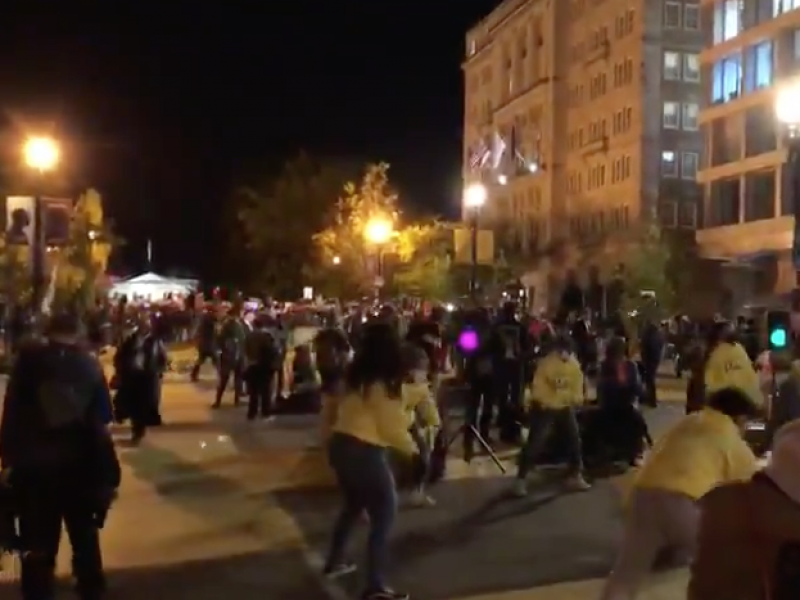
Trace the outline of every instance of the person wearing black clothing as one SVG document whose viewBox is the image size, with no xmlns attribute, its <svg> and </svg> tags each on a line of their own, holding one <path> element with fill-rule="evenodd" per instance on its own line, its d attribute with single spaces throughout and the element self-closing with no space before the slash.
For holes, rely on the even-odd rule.
<svg viewBox="0 0 800 600">
<path fill-rule="evenodd" d="M 247 329 L 241 315 L 241 307 L 232 307 L 227 318 L 222 325 L 219 337 L 220 352 L 219 357 L 219 377 L 215 400 L 211 408 L 219 409 L 222 397 L 231 379 L 233 380 L 234 396 L 234 406 L 238 406 L 243 390 L 244 345 L 246 337 Z"/>
<path fill-rule="evenodd" d="M 262 318 L 258 317 L 254 321 L 252 331 L 248 332 L 245 344 L 245 378 L 248 390 L 248 406 L 247 419 L 251 421 L 260 416 L 264 418 L 270 417 L 274 411 L 273 402 L 274 386 L 280 355 L 276 341 Z"/>
<path fill-rule="evenodd" d="M 206 361 L 210 361 L 217 368 L 217 342 L 216 335 L 217 319 L 213 312 L 208 311 L 201 317 L 197 333 L 197 358 L 191 373 L 191 380 L 196 382 L 199 378 L 199 373 L 202 366 Z"/>
<path fill-rule="evenodd" d="M 55 567 L 63 521 L 73 550 L 73 569 L 80 600 L 98 600 L 104 596 L 105 584 L 99 534 L 121 479 L 120 466 L 106 425 L 111 419 L 110 396 L 102 369 L 96 359 L 82 348 L 78 318 L 68 315 L 59 315 L 51 320 L 46 340 L 23 349 L 13 366 L 5 396 L 5 406 L 0 427 L 0 453 L 4 477 L 9 484 L 17 504 L 21 552 L 21 590 L 23 600 L 47 600 L 55 597 Z"/>
<path fill-rule="evenodd" d="M 496 400 L 498 408 L 498 423 L 501 440 L 508 443 L 516 443 L 519 439 L 520 433 L 519 416 L 522 409 L 523 386 L 525 377 L 525 362 L 531 354 L 532 346 L 528 330 L 516 319 L 516 305 L 508 302 L 503 308 L 498 320 L 492 329 L 492 336 L 496 336 L 499 342 L 493 345 L 493 375 L 496 386 Z"/>
<path fill-rule="evenodd" d="M 130 418 L 131 424 L 132 444 L 137 444 L 142 440 L 148 427 L 161 425 L 160 405 L 162 378 L 167 365 L 166 351 L 161 341 L 153 332 L 149 319 L 143 317 L 137 327 L 123 340 L 114 356 L 115 376 L 117 383 L 117 393 L 114 400 L 116 419 L 120 421 Z"/>
<path fill-rule="evenodd" d="M 425 353 L 428 360 L 429 376 L 431 379 L 437 373 L 440 361 L 439 356 L 442 345 L 442 329 L 438 318 L 441 317 L 432 311 L 431 315 L 427 316 L 418 315 L 409 325 L 408 331 L 406 335 L 406 341 L 422 349 Z"/>
</svg>

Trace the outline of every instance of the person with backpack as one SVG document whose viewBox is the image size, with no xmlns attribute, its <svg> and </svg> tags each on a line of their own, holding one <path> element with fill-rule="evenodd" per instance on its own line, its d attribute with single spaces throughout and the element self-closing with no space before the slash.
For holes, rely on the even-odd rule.
<svg viewBox="0 0 800 600">
<path fill-rule="evenodd" d="M 241 308 L 237 306 L 232 306 L 226 319 L 221 327 L 219 335 L 219 377 L 215 400 L 211 408 L 218 409 L 221 405 L 221 400 L 231 379 L 233 379 L 234 395 L 234 406 L 238 406 L 243 392 L 244 376 L 244 349 L 247 331 L 247 327 L 241 316 Z"/>
<path fill-rule="evenodd" d="M 78 596 L 81 600 L 99 600 L 104 595 L 105 585 L 99 534 L 121 481 L 121 470 L 107 425 L 111 420 L 110 395 L 102 368 L 95 357 L 85 349 L 79 319 L 71 314 L 53 316 L 49 324 L 46 339 L 21 350 L 10 375 L 0 429 L 0 457 L 2 461 L 3 481 L 9 485 L 16 501 L 20 538 L 22 599 L 41 600 L 55 597 L 55 568 L 63 522 L 73 550 L 73 568 Z"/>
</svg>

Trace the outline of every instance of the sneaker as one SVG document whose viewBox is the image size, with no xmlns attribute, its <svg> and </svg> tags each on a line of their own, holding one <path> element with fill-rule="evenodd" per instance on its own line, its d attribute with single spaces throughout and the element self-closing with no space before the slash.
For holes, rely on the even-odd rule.
<svg viewBox="0 0 800 600">
<path fill-rule="evenodd" d="M 357 565 L 353 562 L 348 562 L 346 561 L 333 564 L 324 568 L 323 573 L 324 577 L 331 579 L 336 579 L 351 574 L 357 570 Z"/>
<path fill-rule="evenodd" d="M 565 485 L 566 488 L 571 491 L 585 491 L 590 490 L 592 486 L 588 483 L 582 475 L 576 475 L 566 480 Z"/>
<path fill-rule="evenodd" d="M 431 507 L 436 505 L 436 501 L 431 497 L 421 490 L 415 490 L 410 494 L 409 499 L 409 504 L 413 507 L 418 508 Z"/>
<path fill-rule="evenodd" d="M 528 490 L 527 481 L 524 479 L 517 479 L 514 483 L 512 490 L 513 497 L 522 498 L 528 496 Z"/>
<path fill-rule="evenodd" d="M 406 593 L 397 592 L 389 589 L 379 590 L 380 591 L 367 592 L 362 596 L 362 600 L 409 600 L 410 595 Z"/>
</svg>

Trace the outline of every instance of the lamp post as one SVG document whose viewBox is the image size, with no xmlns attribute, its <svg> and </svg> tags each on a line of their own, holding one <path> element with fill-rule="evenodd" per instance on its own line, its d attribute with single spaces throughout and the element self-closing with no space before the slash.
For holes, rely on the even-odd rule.
<svg viewBox="0 0 800 600">
<path fill-rule="evenodd" d="M 463 205 L 468 215 L 470 230 L 470 237 L 471 241 L 470 246 L 471 258 L 470 267 L 470 292 L 473 300 L 477 300 L 478 292 L 478 251 L 477 247 L 478 243 L 479 218 L 482 207 L 485 205 L 488 195 L 486 187 L 480 183 L 473 183 L 464 189 L 463 201 Z"/>
<path fill-rule="evenodd" d="M 374 245 L 376 249 L 377 267 L 376 286 L 376 298 L 380 297 L 380 289 L 383 284 L 383 250 L 385 245 L 391 238 L 394 233 L 393 222 L 385 217 L 374 217 L 367 222 L 364 232 L 365 239 L 369 244 Z"/>
<path fill-rule="evenodd" d="M 778 89 L 776 97 L 775 110 L 776 119 L 783 125 L 784 140 L 787 148 L 787 158 L 784 168 L 788 171 L 786 179 L 791 201 L 791 213 L 794 217 L 794 225 L 792 243 L 792 259 L 795 272 L 795 289 L 792 300 L 794 310 L 800 309 L 800 299 L 797 288 L 800 287 L 800 277 L 798 273 L 800 269 L 800 80 L 795 79 Z"/>
<path fill-rule="evenodd" d="M 40 196 L 41 180 L 46 173 L 55 169 L 61 160 L 59 144 L 51 137 L 29 137 L 23 145 L 23 155 L 26 166 L 33 170 L 37 176 L 37 187 L 33 202 L 34 216 L 34 238 L 32 248 L 32 297 L 34 314 L 38 315 L 41 312 L 45 280 L 45 270 L 44 266 L 45 244 L 42 204 Z"/>
</svg>

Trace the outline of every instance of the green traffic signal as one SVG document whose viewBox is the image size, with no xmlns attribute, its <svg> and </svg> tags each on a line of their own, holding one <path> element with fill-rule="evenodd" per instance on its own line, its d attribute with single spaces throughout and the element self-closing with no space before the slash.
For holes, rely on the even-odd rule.
<svg viewBox="0 0 800 600">
<path fill-rule="evenodd" d="M 788 344 L 788 336 L 787 331 L 783 328 L 778 328 L 770 332 L 769 337 L 769 342 L 771 347 L 775 349 L 780 349 L 785 348 Z"/>
</svg>

